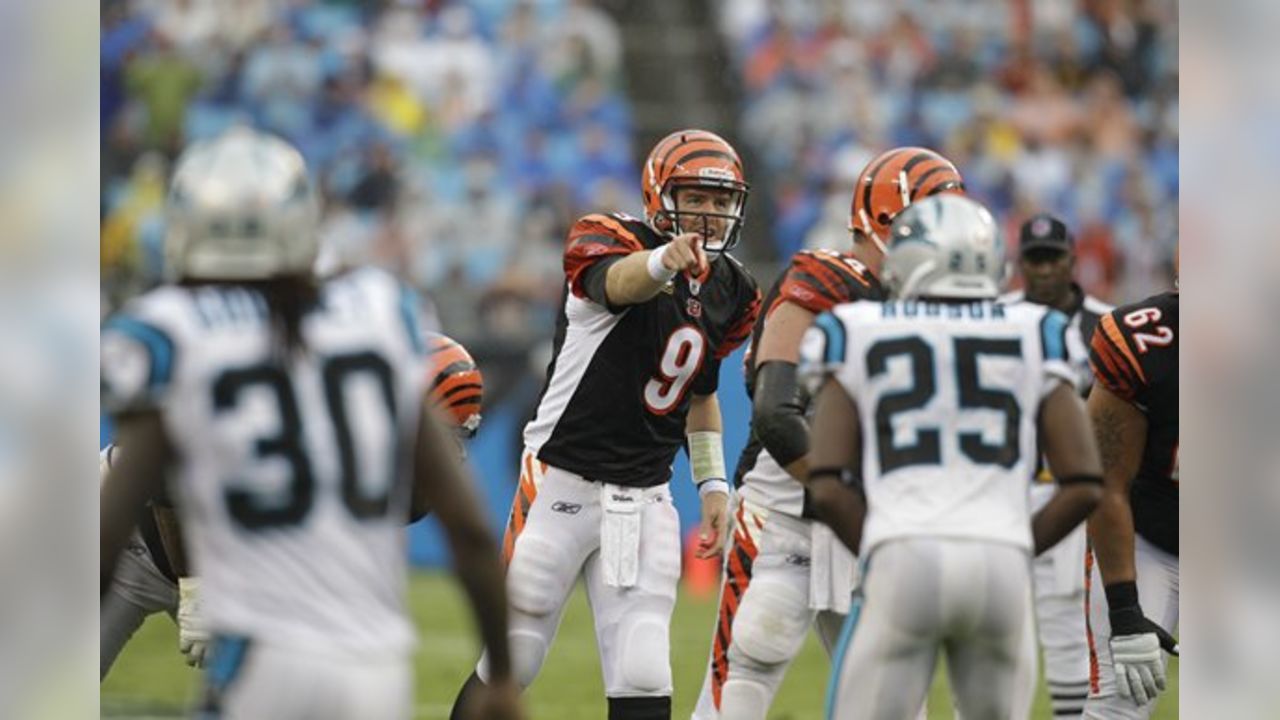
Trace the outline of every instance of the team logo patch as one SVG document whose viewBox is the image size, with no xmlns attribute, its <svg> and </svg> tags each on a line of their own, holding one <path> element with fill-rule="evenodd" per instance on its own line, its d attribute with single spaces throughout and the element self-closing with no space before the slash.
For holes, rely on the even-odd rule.
<svg viewBox="0 0 1280 720">
<path fill-rule="evenodd" d="M 1040 217 L 1033 222 L 1030 229 L 1033 236 L 1039 237 L 1043 237 L 1048 235 L 1050 231 L 1050 221 L 1046 218 Z"/>
<path fill-rule="evenodd" d="M 700 302 L 695 299 L 691 298 L 687 300 L 686 309 L 688 315 L 695 318 L 700 317 L 702 313 L 702 307 Z"/>
<path fill-rule="evenodd" d="M 556 501 L 551 507 L 552 511 L 566 514 L 575 515 L 583 508 L 581 504 L 562 501 Z"/>
</svg>

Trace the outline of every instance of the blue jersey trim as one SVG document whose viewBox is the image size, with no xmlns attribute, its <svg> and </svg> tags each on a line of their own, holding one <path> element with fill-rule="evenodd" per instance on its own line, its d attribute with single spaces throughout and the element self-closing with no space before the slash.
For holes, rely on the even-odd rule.
<svg viewBox="0 0 1280 720">
<path fill-rule="evenodd" d="M 417 354 L 426 354 L 426 344 L 422 334 L 418 304 L 418 296 L 413 290 L 403 284 L 400 289 L 400 313 L 411 345 Z"/>
<path fill-rule="evenodd" d="M 1065 335 L 1070 319 L 1063 313 L 1055 309 L 1048 309 L 1040 322 L 1041 342 L 1045 360 L 1067 360 Z"/>
<path fill-rule="evenodd" d="M 825 337 L 825 344 L 823 358 L 824 364 L 831 364 L 843 362 L 845 358 L 845 330 L 843 324 L 831 312 L 825 312 L 818 316 L 814 324 L 823 332 Z"/>
<path fill-rule="evenodd" d="M 119 332 L 141 343 L 147 350 L 150 357 L 150 370 L 148 384 L 152 390 L 164 387 L 170 380 L 172 376 L 173 358 L 175 353 L 173 342 L 164 331 L 153 325 L 129 316 L 115 316 L 105 323 L 103 330 Z"/>
</svg>

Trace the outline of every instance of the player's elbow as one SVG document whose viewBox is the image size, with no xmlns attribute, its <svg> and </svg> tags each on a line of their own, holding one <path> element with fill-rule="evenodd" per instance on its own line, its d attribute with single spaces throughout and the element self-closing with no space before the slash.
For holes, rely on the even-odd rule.
<svg viewBox="0 0 1280 720">
<path fill-rule="evenodd" d="M 752 425 L 759 440 L 775 461 L 784 467 L 806 455 L 808 451 L 808 430 L 802 418 L 784 406 L 771 404 L 758 404 L 753 408 Z"/>
<path fill-rule="evenodd" d="M 1063 495 L 1064 500 L 1073 510 L 1079 521 L 1085 520 L 1101 505 L 1105 494 L 1101 479 L 1096 476 L 1080 476 L 1062 484 L 1058 492 Z"/>
</svg>

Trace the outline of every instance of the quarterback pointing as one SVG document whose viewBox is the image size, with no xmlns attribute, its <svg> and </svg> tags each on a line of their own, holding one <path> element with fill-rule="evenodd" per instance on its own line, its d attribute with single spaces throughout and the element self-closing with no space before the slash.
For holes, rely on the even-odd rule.
<svg viewBox="0 0 1280 720">
<path fill-rule="evenodd" d="M 574 581 L 583 576 L 594 619 L 609 716 L 613 720 L 665 720 L 670 717 L 672 682 L 669 652 L 669 629 L 680 571 L 680 530 L 668 483 L 675 453 L 687 445 L 702 504 L 701 556 L 719 557 L 727 524 L 728 489 L 721 443 L 721 419 L 716 394 L 721 359 L 747 340 L 761 301 L 755 282 L 728 252 L 739 240 L 748 188 L 737 152 L 722 138 L 703 130 L 682 130 L 664 137 L 651 151 L 641 173 L 646 219 L 617 214 L 584 216 L 570 230 L 564 253 L 565 287 L 550 366 L 535 417 L 524 429 L 525 450 L 504 546 L 511 608 L 511 643 L 515 676 L 523 687 L 533 682 L 542 666 Z M 484 657 L 455 702 L 455 718 L 467 706 L 471 690 L 489 681 L 488 659 Z"/>
</svg>

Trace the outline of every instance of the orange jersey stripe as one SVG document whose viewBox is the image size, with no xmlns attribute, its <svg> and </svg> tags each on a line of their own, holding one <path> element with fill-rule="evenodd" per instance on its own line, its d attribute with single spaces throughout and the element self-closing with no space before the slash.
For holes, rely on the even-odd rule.
<svg viewBox="0 0 1280 720">
<path fill-rule="evenodd" d="M 1122 353 L 1128 365 L 1132 370 L 1131 374 L 1136 376 L 1142 383 L 1146 383 L 1145 374 L 1140 363 L 1130 349 L 1112 315 L 1108 314 L 1102 317 L 1098 326 L 1103 329 L 1107 337 L 1118 350 Z"/>
</svg>

